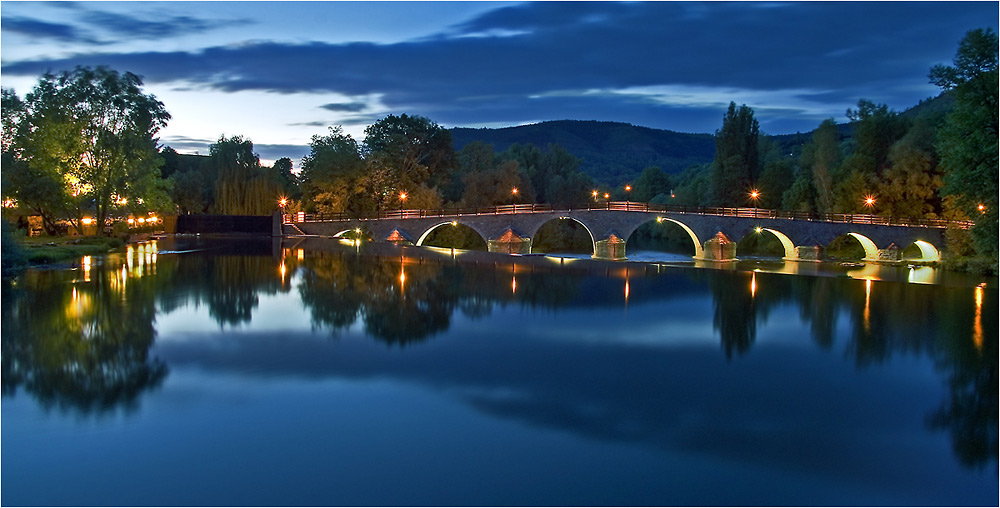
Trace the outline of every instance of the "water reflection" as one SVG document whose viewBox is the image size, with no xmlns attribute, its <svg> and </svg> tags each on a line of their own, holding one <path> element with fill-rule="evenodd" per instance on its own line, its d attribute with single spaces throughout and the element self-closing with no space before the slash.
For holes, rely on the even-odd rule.
<svg viewBox="0 0 1000 508">
<path fill-rule="evenodd" d="M 509 305 L 563 312 L 650 306 L 664 308 L 707 297 L 711 302 L 711 326 L 722 354 L 730 363 L 738 362 L 757 345 L 759 330 L 774 315 L 785 316 L 790 308 L 802 319 L 801 338 L 829 351 L 839 346 L 858 369 L 873 369 L 897 356 L 923 355 L 933 360 L 949 395 L 927 418 L 927 426 L 951 433 L 955 454 L 964 465 L 981 466 L 997 460 L 997 312 L 996 289 L 918 285 L 864 278 L 807 277 L 739 270 L 711 270 L 581 262 L 539 257 L 516 260 L 451 252 L 431 257 L 426 249 L 397 249 L 364 253 L 358 244 L 344 248 L 272 245 L 270 241 L 219 245 L 210 242 L 163 247 L 153 242 L 129 247 L 123 256 L 84 260 L 80 271 L 32 271 L 15 287 L 3 287 L 3 394 L 10 397 L 21 388 L 43 404 L 83 411 L 134 406 L 141 394 L 160 385 L 167 375 L 167 364 L 148 355 L 156 335 L 155 318 L 187 306 L 205 305 L 219 328 L 249 326 L 264 294 L 287 293 L 301 301 L 315 328 L 335 337 L 359 325 L 367 337 L 389 346 L 416 346 L 450 330 L 456 316 L 478 321 Z M 498 385 L 516 387 L 516 396 L 496 391 L 488 384 L 461 392 L 468 403 L 486 412 L 608 439 L 647 441 L 664 447 L 675 443 L 677 435 L 663 430 L 677 423 L 658 407 L 668 378 L 644 378 L 624 387 L 632 396 L 598 388 L 623 382 L 601 357 L 582 351 L 525 351 L 520 359 L 506 359 L 525 368 L 508 370 Z M 554 364 L 566 355 L 589 370 L 592 379 L 543 375 L 538 365 Z M 652 361 L 673 361 L 644 351 L 616 352 L 615 364 L 644 365 Z M 460 384 L 470 367 L 449 365 L 435 371 L 434 384 Z M 505 326 L 515 335 L 532 323 L 511 322 Z M 472 361 L 477 376 L 498 367 Z M 673 338 L 664 325 L 663 342 Z"/>
<path fill-rule="evenodd" d="M 159 385 L 167 374 L 167 367 L 162 361 L 149 357 L 148 352 L 155 338 L 155 288 L 151 279 L 130 281 L 127 272 L 110 266 L 101 266 L 88 256 L 83 259 L 80 271 L 29 271 L 15 288 L 7 284 L 3 287 L 2 352 L 2 381 L 4 397 L 23 389 L 45 406 L 90 413 L 121 407 L 132 410 L 142 393 Z"/>
</svg>

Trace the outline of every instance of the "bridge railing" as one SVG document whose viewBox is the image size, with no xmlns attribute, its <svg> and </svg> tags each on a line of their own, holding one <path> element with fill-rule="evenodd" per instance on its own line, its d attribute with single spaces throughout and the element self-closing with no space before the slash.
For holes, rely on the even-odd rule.
<svg viewBox="0 0 1000 508">
<path fill-rule="evenodd" d="M 588 210 L 603 210 L 657 213 L 672 213 L 769 219 L 782 219 L 825 222 L 937 228 L 953 227 L 968 230 L 974 223 L 970 221 L 954 221 L 939 219 L 917 219 L 881 216 L 869 214 L 819 213 L 746 207 L 711 207 L 627 202 L 597 202 L 562 204 L 518 204 L 483 207 L 447 208 L 426 210 L 422 209 L 400 209 L 366 213 L 307 214 L 303 212 L 283 215 L 285 223 L 308 222 L 335 222 L 446 217 L 510 214 L 565 212 Z"/>
</svg>

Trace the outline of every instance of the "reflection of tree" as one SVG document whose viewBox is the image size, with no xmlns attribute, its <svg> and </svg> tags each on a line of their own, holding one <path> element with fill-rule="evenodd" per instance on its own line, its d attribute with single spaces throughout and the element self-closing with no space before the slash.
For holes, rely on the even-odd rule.
<svg viewBox="0 0 1000 508">
<path fill-rule="evenodd" d="M 11 290 L 5 286 L 4 295 L 2 338 L 3 349 L 2 366 L 4 394 L 13 393 L 21 386 L 48 407 L 54 405 L 86 412 L 106 410 L 119 405 L 131 406 L 142 392 L 159 385 L 167 374 L 167 366 L 156 359 L 150 360 L 147 355 L 155 335 L 153 324 L 155 313 L 153 280 L 140 278 L 125 280 L 120 272 L 95 268 L 90 282 L 76 282 L 68 292 L 65 280 L 79 272 L 29 272 L 26 282 L 33 290 Z"/>
<path fill-rule="evenodd" d="M 513 265 L 459 266 L 414 258 L 381 257 L 340 253 L 315 253 L 306 260 L 299 289 L 303 303 L 311 309 L 313 324 L 335 331 L 345 329 L 360 319 L 367 333 L 379 340 L 392 344 L 402 344 L 423 340 L 449 328 L 452 315 L 456 309 L 470 318 L 487 316 L 494 306 L 514 301 L 533 306 L 557 307 L 571 304 L 579 292 L 579 278 L 570 274 L 546 273 L 534 276 L 530 273 L 517 272 Z M 518 279 L 515 293 L 511 283 L 515 275 Z"/>
<path fill-rule="evenodd" d="M 727 358 L 731 358 L 733 351 L 740 355 L 747 352 L 756 339 L 756 331 L 757 309 L 755 296 L 751 291 L 751 279 L 744 272 L 735 272 L 721 271 L 712 276 L 709 283 L 714 297 L 714 327 L 720 334 L 720 338 Z"/>
</svg>

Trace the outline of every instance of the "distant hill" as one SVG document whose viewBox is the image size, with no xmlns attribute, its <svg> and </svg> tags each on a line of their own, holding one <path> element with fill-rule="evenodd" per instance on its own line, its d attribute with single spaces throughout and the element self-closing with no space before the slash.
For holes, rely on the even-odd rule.
<svg viewBox="0 0 1000 508">
<path fill-rule="evenodd" d="M 512 143 L 533 144 L 544 149 L 551 143 L 560 145 L 572 154 L 582 160 L 580 169 L 597 180 L 614 185 L 636 179 L 645 167 L 656 166 L 669 173 L 676 174 L 693 165 L 699 165 L 711 162 L 715 152 L 714 134 L 681 133 L 616 122 L 558 120 L 529 125 L 493 129 L 451 128 L 454 148 L 457 152 L 470 142 L 481 141 L 492 145 L 497 152 L 505 151 Z M 953 94 L 946 93 L 927 99 L 899 113 L 910 120 L 922 117 L 936 124 L 953 108 L 954 100 Z M 802 146 L 813 137 L 811 132 L 777 135 L 770 136 L 781 148 L 783 153 L 796 158 L 800 155 Z M 838 124 L 842 140 L 849 139 L 854 131 L 850 123 Z"/>
<path fill-rule="evenodd" d="M 524 126 L 491 129 L 451 128 L 455 151 L 459 151 L 469 142 L 480 141 L 492 145 L 497 152 L 504 151 L 512 144 L 533 144 L 544 149 L 550 144 L 557 144 L 582 160 L 580 169 L 597 180 L 612 184 L 616 184 L 637 178 L 646 167 L 657 166 L 669 173 L 678 173 L 690 166 L 711 162 L 715 152 L 714 136 L 710 134 L 690 134 L 636 126 L 624 123 L 595 121 L 550 121 Z"/>
</svg>

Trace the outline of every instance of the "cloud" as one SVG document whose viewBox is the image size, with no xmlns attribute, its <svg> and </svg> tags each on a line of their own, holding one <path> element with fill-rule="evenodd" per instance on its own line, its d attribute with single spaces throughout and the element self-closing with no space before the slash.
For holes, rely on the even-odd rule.
<svg viewBox="0 0 1000 508">
<path fill-rule="evenodd" d="M 336 112 L 359 112 L 364 110 L 367 106 L 367 104 L 362 102 L 353 102 L 349 103 L 331 103 L 320 106 L 320 108 Z"/>
<path fill-rule="evenodd" d="M 5 16 L 2 21 L 2 28 L 33 39 L 48 39 L 69 43 L 93 45 L 107 45 L 139 39 L 156 40 L 206 32 L 220 28 L 252 23 L 250 19 L 208 19 L 184 15 L 180 16 L 165 16 L 152 12 L 142 17 L 123 13 L 92 9 L 87 4 L 75 2 L 55 2 L 46 5 L 72 11 L 72 18 L 64 22 L 50 22 L 27 16 Z"/>
<path fill-rule="evenodd" d="M 238 45 L 209 47 L 194 51 L 80 54 L 71 58 L 6 62 L 2 71 L 14 75 L 36 75 L 50 69 L 69 69 L 76 65 L 108 65 L 140 74 L 150 83 L 188 82 L 226 92 L 252 90 L 279 93 L 335 93 L 350 97 L 379 95 L 384 110 L 418 113 L 449 125 L 545 118 L 608 119 L 691 132 L 684 120 L 691 113 L 717 112 L 732 100 L 775 112 L 771 129 L 807 129 L 815 127 L 817 118 L 842 116 L 845 107 L 863 96 L 900 110 L 936 93 L 925 77 L 932 64 L 950 61 L 964 32 L 989 20 L 996 27 L 996 3 L 799 3 L 780 4 L 652 2 L 648 3 L 540 2 L 498 8 L 433 36 L 394 44 L 257 41 Z M 361 100 L 325 104 L 324 109 L 338 113 L 364 112 Z M 137 34 L 153 34 L 152 24 L 135 26 Z M 605 93 L 566 95 L 563 91 L 598 90 Z M 709 92 L 734 95 L 704 100 Z M 711 120 L 717 128 L 721 116 Z"/>
<path fill-rule="evenodd" d="M 217 28 L 230 26 L 234 24 L 248 24 L 251 20 L 217 20 L 201 19 L 189 16 L 176 16 L 154 21 L 121 13 L 115 13 L 97 10 L 88 12 L 83 16 L 83 20 L 94 28 L 99 28 L 118 38 L 133 38 L 150 39 L 165 38 L 209 31 Z"/>
<path fill-rule="evenodd" d="M 12 17 L 8 16 L 0 20 L 0 27 L 5 31 L 9 31 L 40 39 L 50 39 L 65 42 L 80 42 L 94 43 L 98 41 L 72 25 L 60 23 L 52 23 L 24 17 Z"/>
</svg>

